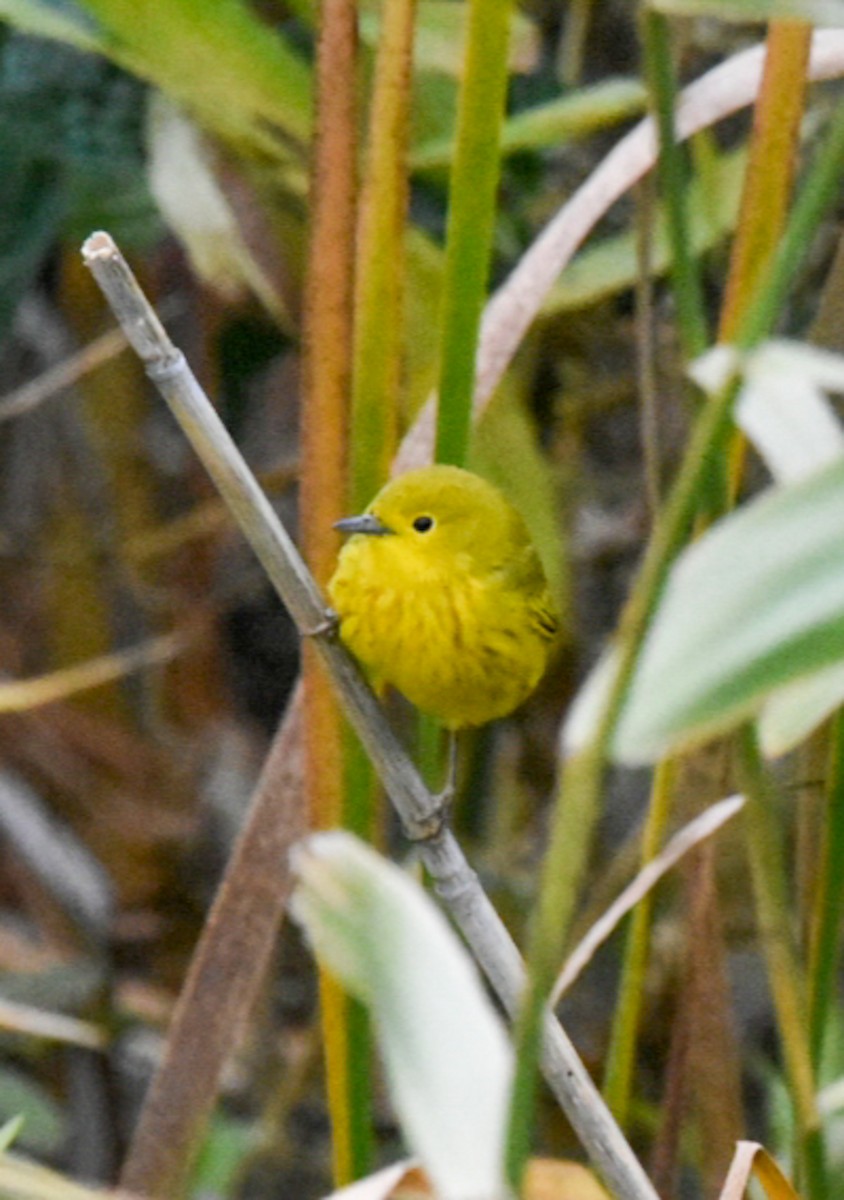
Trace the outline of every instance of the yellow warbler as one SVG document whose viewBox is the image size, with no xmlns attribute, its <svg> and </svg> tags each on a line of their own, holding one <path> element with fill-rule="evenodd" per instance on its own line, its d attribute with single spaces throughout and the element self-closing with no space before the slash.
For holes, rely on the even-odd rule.
<svg viewBox="0 0 844 1200">
<path fill-rule="evenodd" d="M 344 519 L 335 527 L 353 535 L 343 548 L 328 590 L 338 618 L 340 639 L 378 682 L 389 682 L 422 711 L 436 717 L 449 731 L 479 725 L 510 713 L 526 699 L 543 675 L 558 628 L 558 619 L 543 570 L 523 520 L 498 489 L 476 475 L 455 467 L 438 465 L 409 472 L 386 485 L 361 516 Z"/>
</svg>

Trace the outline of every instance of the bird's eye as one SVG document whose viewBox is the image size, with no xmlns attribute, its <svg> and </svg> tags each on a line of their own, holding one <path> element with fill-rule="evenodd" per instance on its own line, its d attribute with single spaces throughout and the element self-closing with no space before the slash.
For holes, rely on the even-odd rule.
<svg viewBox="0 0 844 1200">
<path fill-rule="evenodd" d="M 425 515 L 414 518 L 413 527 L 417 532 L 423 533 L 428 531 L 434 526 L 434 521 L 432 517 Z"/>
</svg>

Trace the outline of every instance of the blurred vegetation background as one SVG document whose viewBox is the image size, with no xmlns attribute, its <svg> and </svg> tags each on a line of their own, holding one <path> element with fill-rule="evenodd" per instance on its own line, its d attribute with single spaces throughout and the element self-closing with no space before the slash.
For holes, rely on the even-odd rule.
<svg viewBox="0 0 844 1200">
<path fill-rule="evenodd" d="M 200 930 L 299 669 L 298 636 L 195 459 L 123 340 L 79 257 L 80 242 L 97 227 L 113 234 L 286 523 L 297 530 L 317 11 L 309 1 L 0 0 L 0 821 L 0 1120 L 24 1113 L 18 1148 L 82 1180 L 114 1182 Z M 519 714 L 472 739 L 455 823 L 497 906 L 521 943 L 547 829 L 563 711 L 616 621 L 665 479 L 673 472 L 695 409 L 684 381 L 661 209 L 649 184 L 615 207 L 556 285 L 472 437 L 468 462 L 506 488 L 528 517 L 564 614 L 565 638 L 548 680 Z M 692 868 L 662 885 L 653 914 L 628 1129 L 665 1184 L 683 1177 L 692 1194 L 710 1194 L 743 1127 L 778 1149 L 789 1146 L 791 1122 L 774 1047 L 774 1025 L 740 844 L 725 836 L 719 868 L 721 911 L 705 910 Z M 489 287 L 499 285 L 544 224 L 647 106 L 637 12 L 623 0 L 532 0 L 514 12 Z M 331 1133 L 324 1086 L 314 969 L 297 933 L 285 926 L 241 1043 L 231 1057 L 191 1191 L 215 1196 L 319 1196 L 331 1190 Z M 457 0 L 418 0 L 410 110 L 403 284 L 374 322 L 375 340 L 399 337 L 390 416 L 394 447 L 439 379 L 445 230 L 468 7 Z M 743 114 L 693 143 L 686 200 L 707 311 L 717 312 L 738 212 L 750 117 Z M 574 933 L 586 930 L 634 869 L 649 779 L 643 771 L 612 773 Z M 611 1035 L 622 944 L 615 938 L 562 1006 L 568 1030 L 599 1077 Z M 758 38 L 759 30 L 695 18 L 672 23 L 674 68 L 685 81 Z M 356 121 L 363 146 L 384 14 L 376 2 L 360 5 Z M 788 319 L 805 328 L 838 232 L 832 218 L 822 227 Z M 395 1154 L 400 1140 L 382 1085 L 374 1086 L 375 1162 Z M 556 1156 L 580 1156 L 562 1116 L 547 1104 L 538 1143 Z M 643 465 L 642 387 L 658 397 L 658 451 Z M 317 431 L 315 461 L 344 435 L 336 422 Z M 677 821 L 698 808 L 694 778 L 676 802 Z M 819 90 L 806 122 L 810 139 L 828 104 Z M 411 716 L 397 703 L 390 710 L 409 742 L 415 735 Z M 812 832 L 797 853 L 798 870 L 811 873 Z M 687 982 L 693 957 L 708 968 L 708 985 Z M 34 1011 L 78 1021 L 32 1026 Z M 3 694 L 2 686 L 29 679 L 39 686 Z"/>
</svg>

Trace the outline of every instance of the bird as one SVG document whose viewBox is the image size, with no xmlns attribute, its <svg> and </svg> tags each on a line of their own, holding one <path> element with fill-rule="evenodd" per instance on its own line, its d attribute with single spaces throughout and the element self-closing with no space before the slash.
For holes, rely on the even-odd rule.
<svg viewBox="0 0 844 1200">
<path fill-rule="evenodd" d="M 389 683 L 421 711 L 435 718 L 451 735 L 450 780 L 453 784 L 457 731 L 502 718 L 518 708 L 540 682 L 558 637 L 560 621 L 543 568 L 522 517 L 498 488 L 476 474 L 459 467 L 441 464 L 409 471 L 385 484 L 361 515 L 341 519 L 333 526 L 348 537 L 327 588 L 341 641 L 364 668 L 375 684 Z"/>
</svg>

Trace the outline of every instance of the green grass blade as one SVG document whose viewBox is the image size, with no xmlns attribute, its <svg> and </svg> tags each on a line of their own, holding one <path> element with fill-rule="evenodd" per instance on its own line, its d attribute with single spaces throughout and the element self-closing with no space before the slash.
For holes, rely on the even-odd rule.
<svg viewBox="0 0 844 1200">
<path fill-rule="evenodd" d="M 489 274 L 499 172 L 499 146 L 508 74 L 508 53 L 512 0 L 471 0 L 465 76 L 459 99 L 457 147 L 450 189 L 445 275 L 436 460 L 463 465 L 468 447 L 477 340 Z"/>
<path fill-rule="evenodd" d="M 502 157 L 521 151 L 552 147 L 557 148 L 568 140 L 583 137 L 640 115 L 645 107 L 646 93 L 639 81 L 622 77 L 595 84 L 513 114 L 506 119 L 501 129 L 500 145 Z M 412 150 L 410 160 L 412 168 L 420 171 L 443 170 L 447 168 L 454 154 L 454 138 L 440 137 L 421 143 Z"/>
<path fill-rule="evenodd" d="M 816 161 L 797 198 L 785 232 L 770 267 L 763 274 L 745 319 L 741 322 L 738 343 L 745 347 L 753 345 L 772 331 L 791 284 L 822 218 L 838 197 L 844 165 L 844 102 L 839 102 L 834 111 Z"/>
<path fill-rule="evenodd" d="M 732 250 L 729 275 L 721 313 L 719 339 L 730 342 L 761 273 L 773 254 L 782 234 L 794 180 L 795 160 L 806 92 L 806 72 L 811 40 L 811 28 L 801 22 L 775 23 L 768 31 L 765 67 L 755 111 L 754 130 L 739 224 Z"/>
<path fill-rule="evenodd" d="M 559 966 L 599 807 L 605 761 L 642 646 L 674 558 L 690 530 L 712 463 L 723 455 L 737 386 L 733 380 L 701 410 L 679 471 L 647 550 L 625 612 L 616 671 L 589 746 L 565 762 L 528 950 L 529 980 L 517 1029 L 517 1069 L 508 1135 L 508 1178 L 519 1179 L 528 1149 L 534 1111 L 542 1015 Z M 769 333 L 784 298 L 823 215 L 835 198 L 835 185 L 844 167 L 844 106 L 838 107 L 819 155 L 799 195 L 777 255 L 755 294 L 749 315 L 742 324 L 743 343 L 751 344 Z"/>
<path fill-rule="evenodd" d="M 397 434 L 403 334 L 404 246 L 408 187 L 406 167 L 415 0 L 391 0 L 383 7 L 381 40 L 376 62 L 358 240 L 355 307 L 355 342 L 352 395 L 352 431 L 350 445 L 350 500 L 353 512 L 362 511 L 387 478 Z"/>
<path fill-rule="evenodd" d="M 578 254 L 549 293 L 540 315 L 545 319 L 587 307 L 620 292 L 634 287 L 639 269 L 636 232 L 632 230 L 597 241 Z M 723 240 L 735 228 L 748 154 L 742 149 L 719 157 L 714 162 L 714 190 L 711 180 L 696 175 L 688 189 L 690 251 L 696 256 L 702 255 Z M 657 277 L 667 273 L 671 265 L 671 248 L 664 206 L 658 206 L 653 220 L 649 264 L 651 275 Z"/>
<path fill-rule="evenodd" d="M 646 11 L 643 20 L 643 42 L 646 68 L 659 136 L 659 153 L 658 170 L 667 213 L 668 230 L 672 249 L 672 275 L 681 336 L 687 357 L 694 358 L 702 352 L 709 340 L 705 316 L 702 287 L 696 263 L 691 250 L 691 238 L 687 208 L 687 191 L 688 175 L 685 149 L 677 142 L 674 131 L 674 105 L 676 94 L 668 21 L 661 14 Z"/>
<path fill-rule="evenodd" d="M 767 22 L 776 20 L 791 19 L 833 26 L 844 24 L 844 4 L 839 0 L 650 0 L 654 9 L 686 18 L 705 16 L 714 17 L 721 21 L 750 22 Z"/>
<path fill-rule="evenodd" d="M 798 1136 L 798 1164 L 807 1195 L 813 1200 L 821 1200 L 826 1194 L 825 1164 L 810 1047 L 805 976 L 800 968 L 793 939 L 785 864 L 777 821 L 774 789 L 761 761 L 753 732 L 745 728 L 738 737 L 738 766 L 740 782 L 746 798 L 744 813 L 748 853 L 760 933 L 775 1008 L 785 1070 L 794 1107 Z"/>
<path fill-rule="evenodd" d="M 614 1012 L 610 1045 L 605 1064 L 603 1093 L 611 1110 L 623 1128 L 627 1122 L 633 1078 L 637 1034 L 644 1001 L 645 974 L 649 950 L 654 894 L 650 890 L 637 905 L 632 916 L 625 946 L 617 1004 Z M 652 786 L 650 803 L 642 843 L 642 866 L 654 858 L 663 844 L 672 805 L 676 766 L 673 760 L 663 760 L 656 769 Z"/>
<path fill-rule="evenodd" d="M 63 12 L 51 4 L 32 0 L 0 0 L 0 19 L 8 22 L 16 28 L 33 36 L 49 38 L 63 42 L 78 49 L 95 53 L 104 53 L 104 44 L 96 30 L 82 14 Z"/>
<path fill-rule="evenodd" d="M 829 775 L 826 797 L 826 818 L 823 825 L 823 841 L 813 905 L 809 965 L 809 1021 L 812 1061 L 817 1073 L 822 1059 L 824 1035 L 835 1002 L 837 973 L 841 950 L 842 913 L 844 909 L 844 872 L 839 868 L 844 859 L 844 715 L 839 711 L 832 722 Z"/>
<path fill-rule="evenodd" d="M 210 7 L 204 0 L 170 0 L 165 4 L 152 0 L 83 0 L 82 7 L 98 21 L 103 52 L 124 68 L 154 84 L 188 109 L 204 126 L 240 149 L 251 148 L 280 163 L 295 159 L 310 135 L 312 94 L 309 66 L 266 24 L 260 21 L 242 0 L 219 0 Z"/>
</svg>

